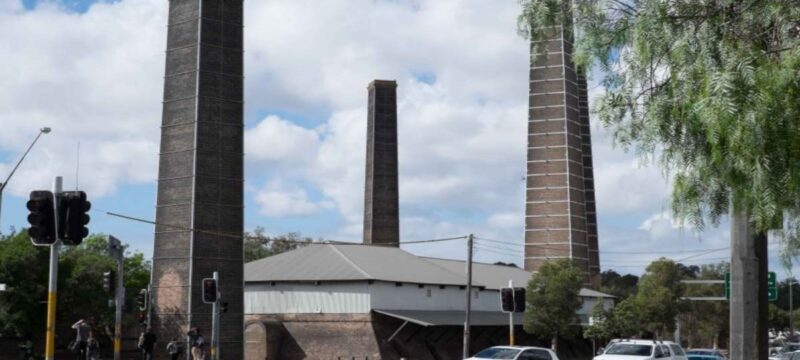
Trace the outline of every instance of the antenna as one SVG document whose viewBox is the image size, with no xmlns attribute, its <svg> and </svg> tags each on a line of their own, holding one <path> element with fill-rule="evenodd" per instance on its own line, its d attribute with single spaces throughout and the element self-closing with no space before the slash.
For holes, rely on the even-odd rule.
<svg viewBox="0 0 800 360">
<path fill-rule="evenodd" d="M 79 141 L 77 144 L 76 169 L 76 175 L 75 179 L 76 183 L 76 189 L 74 190 L 78 191 L 79 189 L 79 179 L 80 159 L 80 147 L 81 143 Z"/>
</svg>

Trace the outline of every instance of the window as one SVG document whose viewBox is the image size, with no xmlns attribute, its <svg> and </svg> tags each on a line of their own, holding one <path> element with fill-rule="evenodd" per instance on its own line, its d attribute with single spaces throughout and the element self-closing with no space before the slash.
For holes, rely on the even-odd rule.
<svg viewBox="0 0 800 360">
<path fill-rule="evenodd" d="M 478 299 L 479 297 L 479 291 L 475 291 L 474 294 L 474 299 Z"/>
<path fill-rule="evenodd" d="M 656 346 L 654 354 L 654 358 L 661 358 L 665 357 L 664 355 L 663 348 L 659 346 Z"/>
<path fill-rule="evenodd" d="M 519 350 L 508 348 L 493 347 L 484 350 L 480 352 L 474 356 L 475 358 L 488 359 L 515 359 L 517 354 L 519 353 Z"/>
<path fill-rule="evenodd" d="M 426 293 L 427 295 L 427 297 L 432 297 L 432 291 L 431 289 L 427 289 Z"/>
<path fill-rule="evenodd" d="M 685 355 L 682 349 L 679 345 L 675 344 L 670 344 L 669 346 L 672 351 L 673 355 L 678 356 L 683 356 Z"/>
<path fill-rule="evenodd" d="M 552 360 L 550 353 L 545 350 L 534 349 L 530 350 L 527 350 L 522 353 L 518 359 L 523 360 Z"/>
<path fill-rule="evenodd" d="M 650 356 L 653 351 L 653 345 L 635 344 L 622 344 L 618 343 L 613 345 L 607 350 L 605 354 L 610 355 L 620 355 L 643 356 Z M 658 350 L 655 351 L 659 352 Z"/>
</svg>

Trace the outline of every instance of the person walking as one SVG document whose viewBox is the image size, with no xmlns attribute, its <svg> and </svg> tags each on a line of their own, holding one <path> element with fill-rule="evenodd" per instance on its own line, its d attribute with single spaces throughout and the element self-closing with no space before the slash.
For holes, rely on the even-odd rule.
<svg viewBox="0 0 800 360">
<path fill-rule="evenodd" d="M 205 341 L 198 328 L 192 328 L 190 332 L 191 344 L 191 348 L 192 360 L 204 360 L 205 356 Z"/>
<path fill-rule="evenodd" d="M 87 341 L 87 360 L 99 360 L 99 350 L 100 346 L 99 342 L 95 336 L 93 331 L 89 331 L 89 337 Z"/>
<path fill-rule="evenodd" d="M 75 345 L 73 349 L 78 355 L 78 360 L 87 360 L 88 356 L 87 347 L 88 343 L 89 335 L 91 331 L 91 326 L 83 319 L 81 319 L 72 325 L 72 329 L 76 329 L 76 334 Z"/>
<path fill-rule="evenodd" d="M 142 351 L 143 355 L 143 360 L 153 360 L 153 352 L 157 339 L 156 335 L 152 332 L 150 327 L 147 327 L 144 332 L 141 333 L 139 341 L 139 347 Z"/>
<path fill-rule="evenodd" d="M 179 343 L 177 338 L 173 337 L 169 343 L 167 345 L 166 349 L 171 358 L 171 360 L 178 360 L 183 350 Z"/>
</svg>

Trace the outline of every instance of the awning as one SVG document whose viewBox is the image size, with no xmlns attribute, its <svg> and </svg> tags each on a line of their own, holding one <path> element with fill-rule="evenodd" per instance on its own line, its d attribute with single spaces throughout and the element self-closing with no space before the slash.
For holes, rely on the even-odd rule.
<svg viewBox="0 0 800 360">
<path fill-rule="evenodd" d="M 433 311 L 411 310 L 394 310 L 372 309 L 377 313 L 392 317 L 427 327 L 430 326 L 463 326 L 465 321 L 465 311 Z M 509 326 L 509 314 L 497 311 L 472 311 L 470 318 L 471 326 Z M 522 325 L 523 313 L 514 313 L 514 325 Z"/>
</svg>

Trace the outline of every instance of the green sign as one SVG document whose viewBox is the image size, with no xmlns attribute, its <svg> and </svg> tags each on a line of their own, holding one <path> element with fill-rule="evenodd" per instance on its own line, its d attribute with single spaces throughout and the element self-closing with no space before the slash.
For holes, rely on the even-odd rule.
<svg viewBox="0 0 800 360">
<path fill-rule="evenodd" d="M 768 272 L 768 301 L 776 301 L 778 297 L 776 276 L 776 272 Z M 725 273 L 725 297 L 730 300 L 731 277 L 731 273 Z"/>
</svg>

